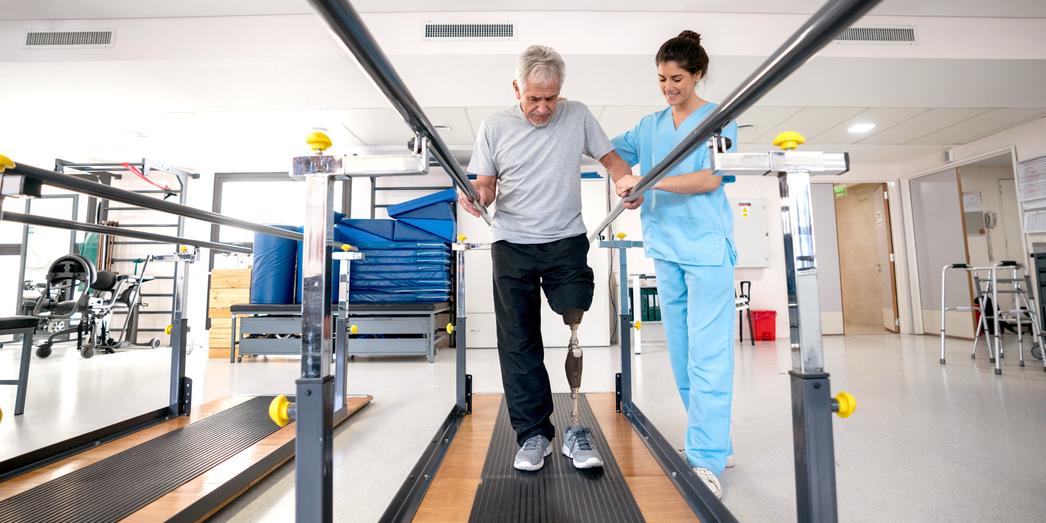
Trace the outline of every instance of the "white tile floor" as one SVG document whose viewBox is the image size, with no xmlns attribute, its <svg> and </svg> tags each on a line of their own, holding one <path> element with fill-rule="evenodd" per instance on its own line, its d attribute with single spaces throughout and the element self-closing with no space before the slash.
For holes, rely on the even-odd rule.
<svg viewBox="0 0 1046 523">
<path fill-rule="evenodd" d="M 1046 376 L 1037 360 L 1022 370 L 1008 358 L 1003 376 L 996 377 L 985 359 L 969 360 L 967 342 L 951 342 L 947 367 L 938 365 L 936 337 L 878 335 L 825 338 L 826 365 L 832 375 L 834 389 L 852 392 L 860 404 L 854 417 L 834 422 L 840 514 L 843 521 L 1003 520 L 1008 521 L 1041 521 L 1046 509 Z M 338 430 L 335 442 L 335 517 L 340 521 L 376 521 L 449 409 L 453 395 L 453 351 L 442 351 L 433 365 L 416 359 L 360 360 L 350 363 L 350 392 L 374 394 L 375 402 Z M 14 387 L 0 387 L 0 404 L 7 414 L 0 426 L 0 459 L 162 406 L 165 402 L 169 350 L 163 349 L 81 359 L 71 351 L 57 350 L 50 360 L 34 360 L 25 416 L 13 417 Z M 724 474 L 725 502 L 741 521 L 794 521 L 794 501 L 787 343 L 738 346 L 734 411 L 737 466 Z M 201 349 L 189 357 L 197 403 L 228 395 L 291 392 L 298 369 L 297 359 L 250 361 L 235 365 L 219 359 L 209 360 Z M 662 345 L 648 343 L 636 362 L 636 401 L 669 439 L 680 444 L 685 421 Z M 221 521 L 287 521 L 293 514 L 293 466 L 285 466 L 218 515 Z M 611 391 L 618 353 L 617 349 L 586 349 L 584 388 L 594 391 Z M 495 351 L 473 350 L 468 353 L 477 393 L 501 390 Z M 555 391 L 566 391 L 561 350 L 549 350 L 547 357 Z M 13 343 L 0 351 L 0 374 L 12 374 L 18 359 Z"/>
</svg>

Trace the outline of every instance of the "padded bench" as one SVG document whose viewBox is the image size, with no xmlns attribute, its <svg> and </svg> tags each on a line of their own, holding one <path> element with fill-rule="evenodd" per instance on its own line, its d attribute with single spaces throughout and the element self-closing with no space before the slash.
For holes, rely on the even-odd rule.
<svg viewBox="0 0 1046 523">
<path fill-rule="evenodd" d="M 33 335 L 39 322 L 37 318 L 29 316 L 15 316 L 11 317 L 0 317 L 0 335 L 22 335 L 22 347 L 20 359 L 19 371 L 17 379 L 0 379 L 0 385 L 13 385 L 17 386 L 14 414 L 19 415 L 23 414 L 27 388 L 29 367 L 31 360 Z"/>
<path fill-rule="evenodd" d="M 347 354 L 351 357 L 359 355 L 424 355 L 431 363 L 440 347 L 449 344 L 449 335 L 444 332 L 437 333 L 436 329 L 450 321 L 450 303 L 396 303 L 390 304 L 360 303 L 351 305 L 345 331 L 350 323 L 357 325 L 359 334 L 347 336 L 353 341 L 348 344 Z M 244 355 L 299 355 L 301 350 L 301 304 L 237 304 L 230 307 L 232 340 L 230 362 L 241 361 Z M 335 329 L 335 337 L 341 335 L 340 329 Z"/>
</svg>

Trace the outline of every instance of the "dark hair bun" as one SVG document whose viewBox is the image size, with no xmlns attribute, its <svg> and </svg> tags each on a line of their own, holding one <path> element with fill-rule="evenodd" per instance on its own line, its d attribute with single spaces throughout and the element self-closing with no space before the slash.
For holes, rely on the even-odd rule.
<svg viewBox="0 0 1046 523">
<path fill-rule="evenodd" d="M 677 36 L 680 38 L 693 39 L 699 46 L 701 42 L 701 35 L 693 31 L 688 30 L 684 30 Z"/>
</svg>

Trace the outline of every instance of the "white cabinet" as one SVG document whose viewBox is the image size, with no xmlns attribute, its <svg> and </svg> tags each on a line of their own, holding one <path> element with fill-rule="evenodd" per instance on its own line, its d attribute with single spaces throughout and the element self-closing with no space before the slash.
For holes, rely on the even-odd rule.
<svg viewBox="0 0 1046 523">
<path fill-rule="evenodd" d="M 489 249 L 477 249 L 466 252 L 466 312 L 468 320 L 467 344 L 471 348 L 496 348 L 496 329 L 493 312 L 492 266 Z M 587 260 L 594 272 L 595 289 L 593 302 L 579 329 L 579 338 L 583 346 L 609 346 L 611 337 L 611 311 L 609 291 L 610 267 L 610 254 L 608 250 L 599 248 L 597 243 L 592 243 Z M 598 223 L 607 213 L 607 196 L 606 179 L 582 179 L 583 218 L 588 228 Z M 561 316 L 553 312 L 543 297 L 542 302 L 542 333 L 545 347 L 565 347 L 569 340 L 569 328 L 563 325 Z M 490 228 L 481 220 L 458 210 L 458 232 L 467 236 L 469 242 L 489 244 L 491 240 Z"/>
</svg>

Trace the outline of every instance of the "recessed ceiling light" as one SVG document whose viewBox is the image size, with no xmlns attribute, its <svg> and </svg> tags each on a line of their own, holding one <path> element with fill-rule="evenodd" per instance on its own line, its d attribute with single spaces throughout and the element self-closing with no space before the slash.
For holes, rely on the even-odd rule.
<svg viewBox="0 0 1046 523">
<path fill-rule="evenodd" d="M 856 123 L 852 125 L 846 130 L 850 133 L 858 134 L 867 132 L 875 128 L 877 126 L 873 123 Z"/>
</svg>

